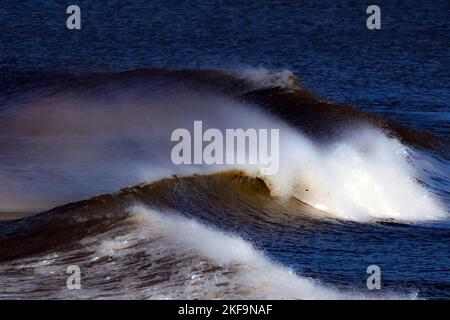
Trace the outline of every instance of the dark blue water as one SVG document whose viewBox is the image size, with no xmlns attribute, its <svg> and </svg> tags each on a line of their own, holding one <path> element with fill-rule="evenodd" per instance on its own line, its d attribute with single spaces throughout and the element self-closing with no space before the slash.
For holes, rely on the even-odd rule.
<svg viewBox="0 0 450 320">
<path fill-rule="evenodd" d="M 295 72 L 306 85 L 327 98 L 342 102 L 347 102 L 368 110 L 382 113 L 417 127 L 426 127 L 445 136 L 449 135 L 449 81 L 450 5 L 448 1 L 378 1 L 382 16 L 382 30 L 372 32 L 366 28 L 366 8 L 370 3 L 354 1 L 305 1 L 294 3 L 287 1 L 247 1 L 238 5 L 223 1 L 155 1 L 77 1 L 82 11 L 82 31 L 70 31 L 65 28 L 67 2 L 39 1 L 13 1 L 0 3 L 0 26 L 2 31 L 0 53 L 0 66 L 3 76 L 36 70 L 118 70 L 148 67 L 187 68 L 262 66 L 269 68 L 287 68 Z"/>
<path fill-rule="evenodd" d="M 149 67 L 184 69 L 263 67 L 270 69 L 288 69 L 294 72 L 306 86 L 327 99 L 351 104 L 358 108 L 383 115 L 412 127 L 432 132 L 440 137 L 448 148 L 450 133 L 450 1 L 376 1 L 381 8 L 382 30 L 367 30 L 366 23 L 368 2 L 350 1 L 333 2 L 329 1 L 246 1 L 240 4 L 229 1 L 155 1 L 76 1 L 82 12 L 82 30 L 70 31 L 65 28 L 67 1 L 3 1 L 0 5 L 0 67 L 3 95 L 10 94 L 11 83 L 16 79 L 36 72 L 93 71 L 118 71 Z M 383 269 L 383 282 L 397 291 L 419 291 L 419 296 L 427 298 L 450 298 L 450 231 L 446 223 L 441 226 L 391 226 L 348 224 L 318 228 L 313 234 L 287 228 L 274 235 L 270 243 L 260 242 L 268 255 L 304 274 L 314 276 L 329 284 L 360 288 L 364 286 L 366 265 L 375 263 Z M 444 152 L 434 159 L 441 163 L 441 175 L 429 183 L 447 203 L 450 197 L 448 153 Z M 290 243 L 297 233 L 299 242 Z"/>
</svg>

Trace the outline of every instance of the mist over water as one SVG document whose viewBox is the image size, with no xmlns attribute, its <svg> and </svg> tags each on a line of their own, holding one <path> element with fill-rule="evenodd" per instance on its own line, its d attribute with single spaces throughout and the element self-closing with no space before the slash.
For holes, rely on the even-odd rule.
<svg viewBox="0 0 450 320">
<path fill-rule="evenodd" d="M 417 181 L 421 168 L 416 168 L 407 160 L 412 151 L 394 138 L 388 138 L 382 130 L 362 124 L 343 129 L 344 134 L 321 144 L 310 139 L 304 134 L 273 115 L 264 112 L 262 107 L 246 103 L 205 86 L 191 90 L 189 81 L 172 84 L 162 81 L 163 77 L 152 76 L 139 83 L 118 81 L 105 85 L 100 84 L 73 95 L 69 89 L 55 97 L 33 97 L 30 102 L 10 107 L 16 112 L 4 114 L 0 119 L 3 134 L 2 147 L 10 151 L 2 156 L 2 178 L 10 182 L 1 186 L 2 210 L 45 208 L 117 190 L 124 186 L 153 181 L 172 175 L 186 175 L 239 168 L 266 181 L 273 197 L 294 197 L 320 210 L 339 218 L 360 221 L 375 219 L 395 219 L 407 221 L 426 221 L 446 218 L 447 214 L 435 195 Z M 174 165 L 170 156 L 175 143 L 169 140 L 173 131 L 182 127 L 193 133 L 194 121 L 202 119 L 204 129 L 216 128 L 222 131 L 232 128 L 280 129 L 280 168 L 274 176 L 264 173 L 264 165 Z M 280 73 L 245 69 L 240 76 L 251 81 L 257 87 L 280 87 L 293 90 L 293 74 L 285 71 Z"/>
</svg>

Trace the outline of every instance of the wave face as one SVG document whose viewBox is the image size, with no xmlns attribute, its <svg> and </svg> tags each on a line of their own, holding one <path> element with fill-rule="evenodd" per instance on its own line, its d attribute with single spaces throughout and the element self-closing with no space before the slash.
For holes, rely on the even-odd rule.
<svg viewBox="0 0 450 320">
<path fill-rule="evenodd" d="M 448 290 L 425 280 L 448 266 L 448 260 L 435 261 L 430 252 L 445 256 L 448 237 L 449 186 L 448 181 L 449 163 L 446 142 L 430 134 L 416 131 L 345 105 L 325 101 L 311 93 L 290 71 L 276 72 L 259 69 L 237 71 L 191 70 L 170 71 L 157 69 L 110 74 L 35 75 L 17 81 L 17 86 L 29 88 L 21 93 L 12 85 L 5 94 L 7 102 L 0 114 L 0 149 L 9 151 L 0 155 L 0 210 L 6 211 L 56 208 L 22 220 L 0 224 L 0 275 L 1 297 L 106 298 L 324 298 L 415 298 L 419 285 L 423 296 L 445 296 Z M 192 129 L 194 120 L 202 120 L 204 128 L 280 129 L 280 169 L 276 175 L 267 175 L 260 165 L 210 166 L 206 165 L 176 166 L 171 161 L 171 132 L 178 128 Z M 368 292 L 365 286 L 366 266 L 381 263 L 395 274 L 386 281 L 387 290 L 380 294 Z M 81 292 L 67 291 L 65 268 L 72 263 L 89 271 L 84 278 Z M 419 250 L 428 259 L 411 267 L 410 260 Z M 402 270 L 406 267 L 413 280 L 405 288 Z M 366 255 L 378 245 L 386 249 L 382 255 Z M 428 275 L 419 270 L 431 270 Z"/>
</svg>

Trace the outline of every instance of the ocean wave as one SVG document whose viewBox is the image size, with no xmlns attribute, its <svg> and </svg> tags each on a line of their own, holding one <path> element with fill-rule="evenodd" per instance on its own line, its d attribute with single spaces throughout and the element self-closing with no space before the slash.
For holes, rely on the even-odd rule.
<svg viewBox="0 0 450 320">
<path fill-rule="evenodd" d="M 320 210 L 339 218 L 365 222 L 378 219 L 393 219 L 409 221 L 422 221 L 448 218 L 447 213 L 427 184 L 426 172 L 416 163 L 410 161 L 411 155 L 426 152 L 401 141 L 412 141 L 421 135 L 401 135 L 402 130 L 390 135 L 395 125 L 387 131 L 368 120 L 367 115 L 353 108 L 322 101 L 296 83 L 296 79 L 288 70 L 280 73 L 257 70 L 243 71 L 239 77 L 226 72 L 210 70 L 198 71 L 142 70 L 117 74 L 91 76 L 74 76 L 61 83 L 51 83 L 46 90 L 31 90 L 32 100 L 15 106 L 14 112 L 4 112 L 0 117 L 0 147 L 10 151 L 0 157 L 0 201 L 9 207 L 0 209 L 14 210 L 58 205 L 98 194 L 114 192 L 122 186 L 157 180 L 172 175 L 206 174 L 229 169 L 239 169 L 264 180 L 273 196 L 283 198 L 294 197 Z M 175 166 L 170 159 L 170 133 L 177 128 L 191 128 L 194 120 L 202 119 L 205 128 L 260 128 L 280 130 L 280 169 L 277 175 L 266 176 L 260 166 L 219 165 Z M 277 109 L 276 115 L 270 113 Z"/>
<path fill-rule="evenodd" d="M 317 299 L 357 299 L 374 298 L 374 296 L 355 291 L 343 291 L 321 284 L 318 280 L 297 275 L 293 270 L 273 262 L 249 242 L 232 233 L 221 231 L 175 211 L 158 210 L 141 205 L 127 206 L 128 201 L 123 201 L 128 189 L 115 198 L 121 198 L 123 206 L 105 204 L 106 196 L 81 203 L 63 207 L 43 215 L 27 218 L 27 228 L 18 230 L 9 238 L 4 239 L 6 244 L 12 244 L 12 239 L 27 230 L 27 235 L 37 242 L 37 230 L 45 234 L 47 242 L 57 241 L 47 249 L 30 251 L 11 259 L 4 260 L 0 265 L 0 282 L 2 289 L 0 298 L 67 299 L 73 298 L 100 299 L 118 298 L 125 299 Z M 82 271 L 82 291 L 66 290 L 66 269 L 68 265 L 77 265 Z M 400 294 L 386 293 L 375 296 L 380 299 L 413 299 L 417 297 L 416 293 Z M 61 227 L 52 230 L 49 226 L 55 223 Z M 30 232 L 29 226 L 34 224 L 36 232 Z M 84 228 L 92 231 L 79 233 Z M 63 225 L 60 219 L 66 220 Z M 5 246 L 1 251 L 6 252 Z"/>
</svg>

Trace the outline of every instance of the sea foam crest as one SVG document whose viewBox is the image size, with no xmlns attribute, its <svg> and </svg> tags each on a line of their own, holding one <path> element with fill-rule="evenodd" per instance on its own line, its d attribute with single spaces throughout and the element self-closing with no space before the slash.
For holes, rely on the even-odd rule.
<svg viewBox="0 0 450 320">
<path fill-rule="evenodd" d="M 278 174 L 270 176 L 261 175 L 259 170 L 253 171 L 254 175 L 261 176 L 266 182 L 274 196 L 285 197 L 292 196 L 316 208 L 339 218 L 357 221 L 368 221 L 376 219 L 392 219 L 408 221 L 424 221 L 444 219 L 449 216 L 437 199 L 418 179 L 420 175 L 418 169 L 408 160 L 409 154 L 413 152 L 394 138 L 390 138 L 378 130 L 371 128 L 354 129 L 351 134 L 333 143 L 322 146 L 313 143 L 296 132 L 288 130 L 281 131 L 280 154 L 280 169 Z"/>
<path fill-rule="evenodd" d="M 171 247 L 175 243 L 179 250 L 191 250 L 221 266 L 233 265 L 238 267 L 238 274 L 233 278 L 237 283 L 232 286 L 236 288 L 242 287 L 247 289 L 249 298 L 262 299 L 360 299 L 368 297 L 361 293 L 346 293 L 332 288 L 328 288 L 309 278 L 299 276 L 292 270 L 271 261 L 252 245 L 236 235 L 226 233 L 171 212 L 160 212 L 140 206 L 130 208 L 135 220 L 141 225 L 150 227 L 149 232 L 156 228 L 161 235 L 166 239 L 167 245 Z M 400 296 L 396 298 L 415 298 L 411 296 Z M 387 296 L 383 298 L 395 298 Z"/>
</svg>

